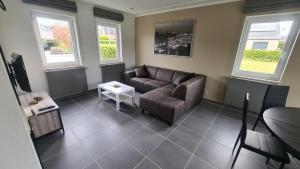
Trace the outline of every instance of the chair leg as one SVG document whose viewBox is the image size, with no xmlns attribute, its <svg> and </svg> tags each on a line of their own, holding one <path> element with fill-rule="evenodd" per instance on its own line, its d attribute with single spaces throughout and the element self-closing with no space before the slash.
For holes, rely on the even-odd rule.
<svg viewBox="0 0 300 169">
<path fill-rule="evenodd" d="M 238 136 L 234 145 L 234 147 L 232 151 L 232 153 L 233 153 L 238 143 L 240 137 L 241 131 Z"/>
<path fill-rule="evenodd" d="M 266 161 L 266 164 L 268 164 L 270 159 L 269 156 Z"/>
<path fill-rule="evenodd" d="M 260 120 L 260 116 L 259 115 L 255 122 L 252 129 L 254 131 L 257 125 L 259 120 Z"/>
<path fill-rule="evenodd" d="M 285 165 L 285 164 L 286 163 L 282 162 L 279 168 L 279 169 L 283 169 Z"/>
<path fill-rule="evenodd" d="M 232 163 L 231 169 L 233 168 L 237 159 L 239 154 L 242 147 L 241 144 L 238 149 L 236 154 Z"/>
</svg>

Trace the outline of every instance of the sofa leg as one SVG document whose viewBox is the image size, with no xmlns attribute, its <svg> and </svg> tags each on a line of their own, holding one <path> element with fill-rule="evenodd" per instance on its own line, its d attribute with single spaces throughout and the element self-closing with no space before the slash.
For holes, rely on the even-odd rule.
<svg viewBox="0 0 300 169">
<path fill-rule="evenodd" d="M 145 114 L 145 110 L 143 109 L 141 109 L 141 111 L 144 115 Z"/>
<path fill-rule="evenodd" d="M 172 122 L 168 122 L 168 124 L 171 128 L 173 125 L 173 123 Z"/>
</svg>

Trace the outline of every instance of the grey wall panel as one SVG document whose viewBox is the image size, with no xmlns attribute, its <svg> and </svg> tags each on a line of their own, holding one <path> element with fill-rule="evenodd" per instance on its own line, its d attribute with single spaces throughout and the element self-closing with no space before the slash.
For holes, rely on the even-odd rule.
<svg viewBox="0 0 300 169">
<path fill-rule="evenodd" d="M 249 110 L 258 113 L 260 112 L 262 106 L 262 102 L 267 89 L 268 84 L 266 83 L 241 79 L 233 78 L 228 78 L 227 84 L 227 88 L 224 103 L 226 105 L 234 106 L 235 107 L 242 108 L 243 104 L 243 100 L 246 92 L 250 92 L 250 99 Z"/>
<path fill-rule="evenodd" d="M 46 74 L 51 97 L 54 98 L 58 98 L 70 95 L 77 93 L 84 92 L 88 90 L 87 83 L 85 68 L 76 68 L 72 69 L 59 70 L 51 71 L 47 71 Z"/>
<path fill-rule="evenodd" d="M 116 81 L 123 82 L 124 80 L 125 63 L 118 63 L 116 64 L 111 64 L 101 65 L 102 78 L 102 82 Z"/>
</svg>

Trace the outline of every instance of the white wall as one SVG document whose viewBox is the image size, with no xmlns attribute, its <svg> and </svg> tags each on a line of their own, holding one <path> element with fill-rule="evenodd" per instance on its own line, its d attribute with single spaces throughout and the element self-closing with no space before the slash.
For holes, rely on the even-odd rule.
<svg viewBox="0 0 300 169">
<path fill-rule="evenodd" d="M 42 64 L 41 58 L 33 28 L 31 19 L 30 10 L 37 9 L 44 11 L 65 14 L 66 12 L 61 11 L 49 8 L 25 4 L 20 0 L 3 0 L 3 1 L 7 7 L 7 12 L 1 12 L 0 17 L 0 33 L 1 45 L 7 58 L 14 52 L 22 54 L 33 91 L 39 91 L 43 90 L 48 91 L 47 81 Z M 83 64 L 86 68 L 88 85 L 89 89 L 96 88 L 96 84 L 101 81 L 101 72 L 99 66 L 99 57 L 97 45 L 95 19 L 93 16 L 93 5 L 85 3 L 79 2 L 77 4 L 78 10 L 76 20 L 80 50 Z M 121 24 L 122 36 L 122 50 L 123 60 L 128 68 L 135 65 L 135 19 L 133 15 L 125 14 L 125 21 Z"/>
<path fill-rule="evenodd" d="M 24 118 L 21 114 L 20 109 L 14 94 L 7 75 L 2 58 L 0 58 L 0 108 L 1 106 L 0 113 L 0 168 L 3 169 L 42 169 L 39 162 L 35 151 L 28 131 L 24 124 Z M 2 13 L 0 10 L 0 16 Z"/>
</svg>

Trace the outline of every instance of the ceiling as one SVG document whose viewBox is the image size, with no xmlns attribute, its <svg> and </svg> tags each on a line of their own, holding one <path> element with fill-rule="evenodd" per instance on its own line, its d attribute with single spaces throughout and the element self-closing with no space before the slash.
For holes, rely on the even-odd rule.
<svg viewBox="0 0 300 169">
<path fill-rule="evenodd" d="M 175 10 L 184 9 L 201 6 L 204 6 L 229 2 L 238 1 L 240 0 L 78 0 L 78 1 L 91 3 L 97 5 L 129 13 L 139 16 L 147 15 L 152 14 L 171 11 Z"/>
</svg>

